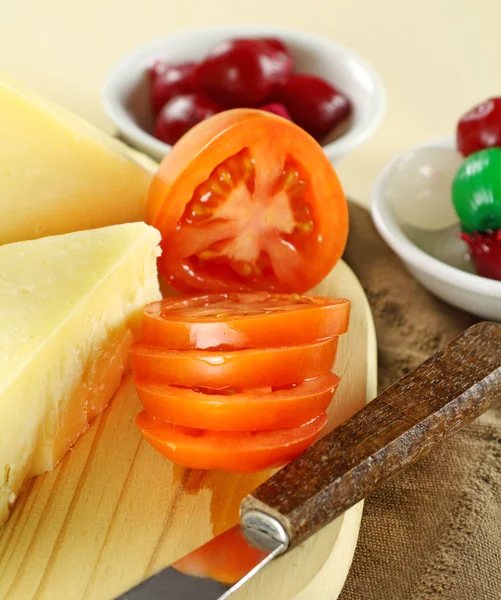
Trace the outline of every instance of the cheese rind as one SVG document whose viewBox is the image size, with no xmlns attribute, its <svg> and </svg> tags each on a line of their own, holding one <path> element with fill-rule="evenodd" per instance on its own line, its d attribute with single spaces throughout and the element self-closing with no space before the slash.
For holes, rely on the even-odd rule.
<svg viewBox="0 0 501 600">
<path fill-rule="evenodd" d="M 8 509 L 26 479 L 54 467 L 76 438 L 87 428 L 90 420 L 104 409 L 119 385 L 122 374 L 128 369 L 129 346 L 138 328 L 141 309 L 147 303 L 160 297 L 156 267 L 157 248 L 160 236 L 157 230 L 142 223 L 134 223 L 0 246 L 0 523 L 7 517 Z"/>
<path fill-rule="evenodd" d="M 144 220 L 147 195 L 156 163 L 142 156 L 140 160 L 127 147 L 66 110 L 0 80 L 0 245 L 8 243 L 70 232 Z"/>
</svg>

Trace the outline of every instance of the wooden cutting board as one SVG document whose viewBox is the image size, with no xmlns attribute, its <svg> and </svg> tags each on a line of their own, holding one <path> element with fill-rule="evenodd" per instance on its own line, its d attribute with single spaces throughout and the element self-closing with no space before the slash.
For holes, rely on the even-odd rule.
<svg viewBox="0 0 501 600">
<path fill-rule="evenodd" d="M 108 600 L 235 524 L 241 499 L 270 474 L 238 475 L 219 472 L 190 471 L 176 466 L 163 458 L 142 440 L 134 424 L 134 417 L 141 409 L 129 374 L 104 415 L 100 416 L 55 469 L 28 482 L 7 523 L 0 531 L 0 600 Z M 277 560 L 234 598 L 250 600 L 266 597 L 276 600 L 335 600 L 344 584 L 356 545 L 362 510 L 359 504 L 291 553 Z M 342 380 L 332 407 L 347 398 L 360 407 L 376 394 L 376 343 L 371 313 L 363 290 L 352 271 L 342 261 L 313 292 L 328 296 L 344 296 L 352 299 L 352 313 L 349 333 L 341 338 L 335 368 Z"/>
</svg>

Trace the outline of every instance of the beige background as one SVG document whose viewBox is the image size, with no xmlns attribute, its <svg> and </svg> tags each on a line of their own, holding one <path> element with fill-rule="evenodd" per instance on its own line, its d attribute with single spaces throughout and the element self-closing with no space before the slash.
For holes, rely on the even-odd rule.
<svg viewBox="0 0 501 600">
<path fill-rule="evenodd" d="M 342 162 L 338 170 L 348 194 L 364 203 L 368 202 L 372 182 L 382 166 L 398 152 L 420 141 L 451 134 L 459 114 L 476 102 L 494 94 L 501 95 L 501 0 L 174 0 L 0 0 L 0 68 L 6 68 L 16 77 L 24 80 L 48 97 L 63 104 L 109 131 L 113 130 L 101 107 L 100 92 L 104 78 L 117 59 L 137 45 L 170 32 L 192 27 L 237 23 L 275 24 L 323 34 L 362 53 L 379 70 L 387 86 L 389 101 L 386 119 L 372 139 Z"/>
</svg>

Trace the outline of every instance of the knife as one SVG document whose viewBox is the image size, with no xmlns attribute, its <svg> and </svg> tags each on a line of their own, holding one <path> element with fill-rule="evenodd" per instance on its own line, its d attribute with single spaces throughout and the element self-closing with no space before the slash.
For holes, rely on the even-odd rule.
<svg viewBox="0 0 501 600">
<path fill-rule="evenodd" d="M 485 322 L 473 326 L 410 373 L 390 387 L 350 419 L 320 440 L 243 499 L 240 509 L 240 524 L 229 533 L 238 537 L 243 556 L 248 549 L 256 558 L 233 586 L 213 579 L 182 573 L 183 565 L 202 556 L 220 557 L 223 562 L 229 557 L 224 555 L 225 533 L 215 538 L 174 565 L 164 569 L 120 596 L 117 600 L 226 600 L 275 558 L 300 544 L 377 488 L 388 479 L 429 452 L 437 443 L 453 434 L 491 407 L 501 396 L 501 324 Z"/>
</svg>

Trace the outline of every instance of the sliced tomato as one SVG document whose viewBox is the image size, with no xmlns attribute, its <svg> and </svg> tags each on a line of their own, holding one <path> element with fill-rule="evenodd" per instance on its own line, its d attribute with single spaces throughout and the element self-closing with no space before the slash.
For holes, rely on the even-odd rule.
<svg viewBox="0 0 501 600">
<path fill-rule="evenodd" d="M 350 311 L 350 301 L 343 298 L 309 297 L 293 294 L 274 294 L 266 292 L 248 293 L 226 293 L 192 297 L 167 298 L 147 305 L 143 312 L 143 342 L 175 349 L 206 349 L 226 347 L 237 349 L 307 344 L 315 341 L 338 336 L 347 331 Z"/>
<path fill-rule="evenodd" d="M 146 441 L 165 457 L 182 466 L 195 469 L 211 469 L 245 473 L 256 472 L 268 468 L 281 466 L 292 460 L 307 449 L 317 438 L 327 422 L 327 415 L 322 415 L 299 427 L 271 431 L 237 432 L 207 431 L 182 427 L 163 422 L 143 412 L 136 417 L 136 423 Z"/>
<path fill-rule="evenodd" d="M 254 548 L 247 543 L 239 525 L 237 525 L 218 536 L 176 562 L 172 566 L 177 570 L 188 575 L 213 579 L 226 584 L 233 584 L 244 576 L 264 559 L 268 553 Z"/>
<path fill-rule="evenodd" d="M 162 254 L 158 263 L 159 271 L 176 289 L 186 292 L 201 292 L 267 290 L 287 292 L 303 292 L 310 289 L 327 275 L 343 252 L 347 240 L 348 218 L 346 199 L 336 174 L 319 144 L 297 125 L 270 113 L 252 109 L 234 109 L 214 116 L 193 127 L 164 158 L 150 187 L 146 219 L 162 233 Z"/>
<path fill-rule="evenodd" d="M 138 379 L 168 383 L 174 386 L 210 388 L 214 390 L 231 388 L 240 389 L 259 388 L 273 386 L 284 386 L 315 378 L 330 371 L 336 355 L 338 337 L 328 340 L 306 345 L 266 349 L 255 349 L 230 351 L 186 350 L 182 351 L 172 350 L 139 342 L 132 345 L 132 365 Z"/>
<path fill-rule="evenodd" d="M 225 393 L 213 394 L 210 390 L 181 388 L 159 383 L 136 380 L 135 385 L 145 410 L 150 415 L 173 424 L 209 430 L 243 431 L 276 429 L 298 426 L 311 420 L 325 412 L 339 383 L 339 377 L 330 373 L 318 378 L 304 382 L 292 387 L 275 389 L 269 388 L 242 391 L 236 394 L 234 390 L 226 390 Z"/>
</svg>

